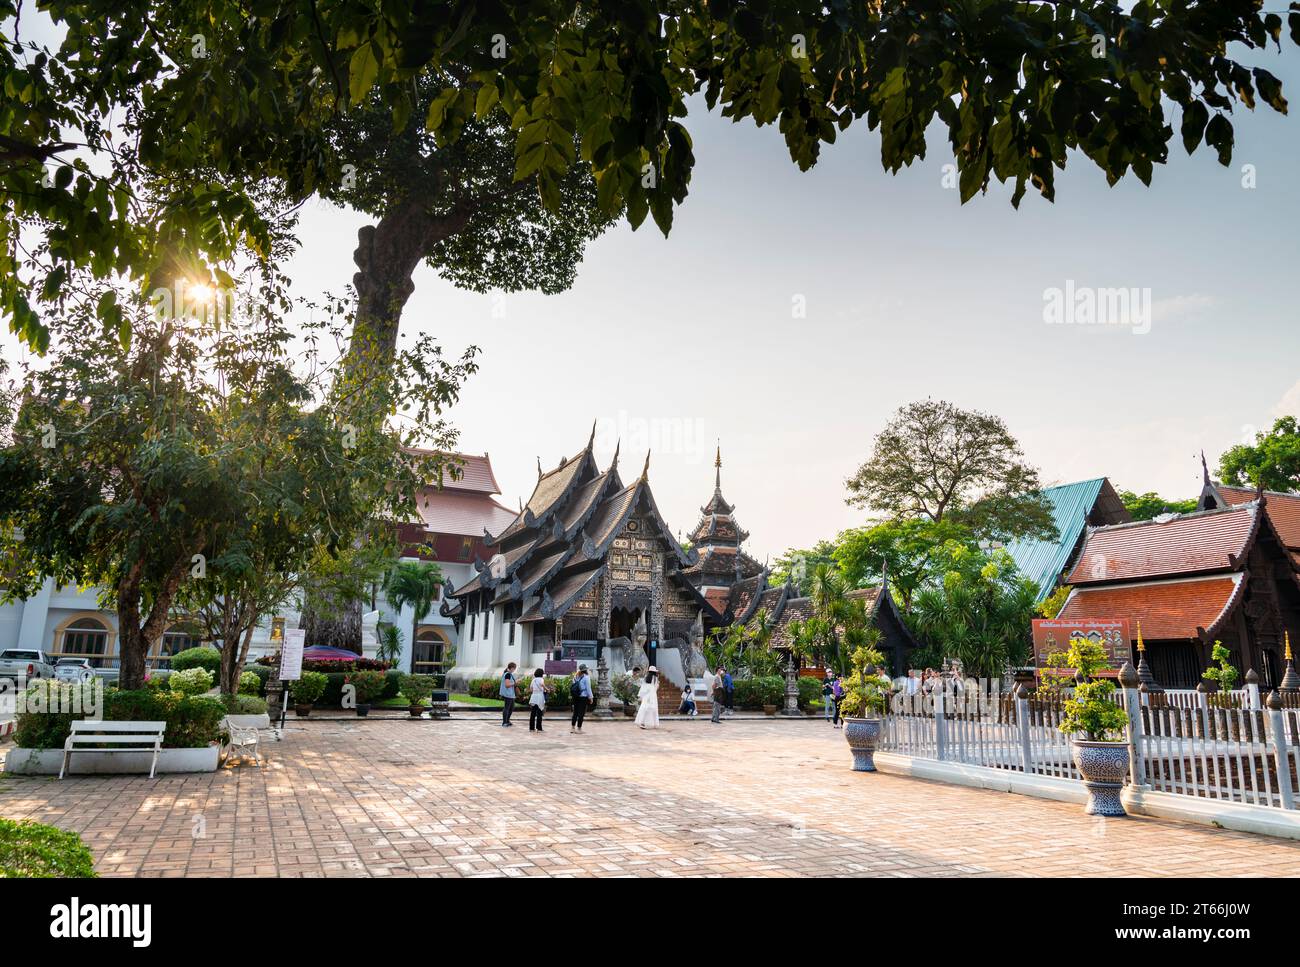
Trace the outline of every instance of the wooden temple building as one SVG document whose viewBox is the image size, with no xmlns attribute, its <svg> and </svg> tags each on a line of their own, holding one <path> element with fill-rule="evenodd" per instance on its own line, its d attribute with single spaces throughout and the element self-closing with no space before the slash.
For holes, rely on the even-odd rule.
<svg viewBox="0 0 1300 967">
<path fill-rule="evenodd" d="M 611 674 L 649 663 L 657 664 L 669 680 L 683 684 L 692 659 L 692 644 L 702 639 L 704 623 L 721 624 L 725 618 L 706 600 L 699 581 L 724 580 L 724 576 L 690 571 L 700 564 L 700 553 L 683 549 L 660 514 L 649 483 L 649 454 L 639 475 L 626 484 L 618 471 L 618 453 L 603 471 L 593 458 L 594 428 L 585 449 L 539 475 L 532 494 L 512 521 L 497 533 L 483 535 L 491 557 L 475 562 L 476 575 L 457 587 L 447 587 L 442 612 L 461 627 L 461 652 L 452 674 L 453 681 L 497 674 L 511 660 L 525 668 L 542 666 L 547 660 L 605 661 Z"/>
<path fill-rule="evenodd" d="M 1057 618 L 1070 621 L 1127 618 L 1134 638 L 1139 622 L 1146 641 L 1148 662 L 1156 681 L 1164 687 L 1195 688 L 1200 682 L 1216 640 L 1232 651 L 1232 663 L 1241 670 L 1254 669 L 1263 687 L 1277 687 L 1283 674 L 1283 642 L 1286 631 L 1300 641 L 1300 570 L 1296 567 L 1300 496 L 1246 491 L 1209 485 L 1209 475 L 1201 511 L 1143 522 L 1090 528 L 1081 551 L 1063 582 L 1074 587 Z"/>
<path fill-rule="evenodd" d="M 546 472 L 540 466 L 534 491 L 517 515 L 495 534 L 483 533 L 486 559 L 475 557 L 473 576 L 456 586 L 448 582 L 440 613 L 457 624 L 460 644 L 450 681 L 457 686 L 473 678 L 495 676 L 511 660 L 523 668 L 541 667 L 548 661 L 584 661 L 594 669 L 599 660 L 611 674 L 654 663 L 668 681 L 678 685 L 703 673 L 702 640 L 712 630 L 752 622 L 764 607 L 774 627 L 773 645 L 788 644 L 788 622 L 810 614 L 811 602 L 795 595 L 792 585 L 768 586 L 769 571 L 742 549 L 748 536 L 722 492 L 720 448 L 715 458 L 715 487 L 684 549 L 659 513 L 649 482 L 649 455 L 638 477 L 626 484 L 618 471 L 618 453 L 603 471 L 593 456 L 594 429 L 585 449 Z M 885 635 L 883 644 L 896 671 L 903 670 L 907 653 L 916 646 L 887 590 L 876 588 L 851 593 L 864 599 Z"/>
</svg>

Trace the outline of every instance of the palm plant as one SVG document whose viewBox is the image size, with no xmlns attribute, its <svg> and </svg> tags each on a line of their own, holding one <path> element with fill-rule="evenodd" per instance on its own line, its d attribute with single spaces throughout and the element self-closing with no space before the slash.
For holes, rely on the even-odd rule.
<svg viewBox="0 0 1300 967">
<path fill-rule="evenodd" d="M 379 660 L 394 663 L 398 662 L 401 656 L 403 639 L 401 631 L 393 624 L 385 622 L 380 624 L 377 629 L 377 639 L 376 656 Z"/>
<path fill-rule="evenodd" d="M 397 563 L 389 573 L 385 582 L 385 591 L 388 604 L 397 611 L 410 604 L 413 614 L 410 641 L 413 648 L 416 641 L 419 624 L 427 617 L 438 598 L 442 579 L 440 568 L 436 563 L 419 561 Z"/>
<path fill-rule="evenodd" d="M 957 658 L 968 673 L 983 678 L 1001 677 L 1009 666 L 1022 664 L 1027 658 L 1027 630 L 1036 606 L 1037 589 L 1031 582 L 1015 577 L 996 562 L 989 562 L 976 572 L 948 572 L 941 585 L 920 590 L 913 600 L 912 620 L 919 637 L 932 643 L 944 658 Z"/>
</svg>

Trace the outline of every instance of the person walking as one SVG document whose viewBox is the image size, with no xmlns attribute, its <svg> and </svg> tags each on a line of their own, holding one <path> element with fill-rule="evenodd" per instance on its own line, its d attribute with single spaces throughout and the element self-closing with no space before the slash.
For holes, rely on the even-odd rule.
<svg viewBox="0 0 1300 967">
<path fill-rule="evenodd" d="M 833 690 L 834 674 L 828 670 L 825 675 L 821 691 L 822 699 L 824 706 L 824 718 L 827 723 L 831 723 L 833 719 L 834 706 L 833 695 Z"/>
<path fill-rule="evenodd" d="M 643 729 L 657 729 L 659 724 L 658 703 L 658 675 L 657 668 L 651 664 L 639 691 L 639 706 L 635 720 L 637 725 Z"/>
<path fill-rule="evenodd" d="M 834 707 L 833 728 L 842 728 L 841 707 L 845 694 L 842 681 L 837 674 L 832 682 L 832 696 Z"/>
<path fill-rule="evenodd" d="M 515 662 L 510 662 L 507 666 L 501 680 L 498 693 L 504 702 L 502 716 L 502 727 L 511 727 L 511 718 L 516 701 L 516 679 L 514 673 L 517 666 Z"/>
<path fill-rule="evenodd" d="M 734 715 L 734 682 L 730 674 L 724 669 L 722 670 L 723 682 L 726 698 L 726 712 L 728 719 Z"/>
<path fill-rule="evenodd" d="M 571 719 L 571 734 L 581 734 L 586 711 L 593 697 L 588 669 L 585 664 L 579 666 L 576 676 L 571 686 L 571 693 L 573 708 Z"/>
<path fill-rule="evenodd" d="M 719 666 L 714 675 L 710 687 L 710 691 L 712 702 L 712 708 L 711 723 L 720 725 L 722 713 L 726 702 L 726 692 L 724 684 L 724 668 Z"/>
<path fill-rule="evenodd" d="M 546 702 L 546 694 L 552 689 L 545 681 L 543 669 L 535 669 L 530 685 L 530 695 L 529 704 L 530 708 L 529 723 L 529 732 L 539 732 L 543 732 L 543 718 Z"/>
</svg>

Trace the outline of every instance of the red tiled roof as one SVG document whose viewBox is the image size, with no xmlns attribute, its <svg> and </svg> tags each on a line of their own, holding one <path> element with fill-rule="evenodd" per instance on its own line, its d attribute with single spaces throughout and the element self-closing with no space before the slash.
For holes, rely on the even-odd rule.
<svg viewBox="0 0 1300 967">
<path fill-rule="evenodd" d="M 488 454 L 481 455 L 454 453 L 444 453 L 460 472 L 460 479 L 454 479 L 449 468 L 443 470 L 441 484 L 444 489 L 468 491 L 492 495 L 501 492 L 493 472 Z M 437 451 L 412 447 L 407 450 L 413 454 L 426 455 L 435 455 Z"/>
<path fill-rule="evenodd" d="M 417 507 L 425 527 L 431 532 L 481 537 L 485 529 L 494 534 L 505 528 L 515 518 L 515 513 L 497 503 L 485 493 L 468 493 L 427 487 L 417 499 Z"/>
<path fill-rule="evenodd" d="M 1238 590 L 1245 585 L 1244 574 L 1239 573 L 1202 579 L 1191 579 L 1074 589 L 1057 620 L 1130 619 L 1130 634 L 1136 635 L 1137 624 L 1140 620 L 1144 637 L 1150 639 L 1179 639 L 1196 638 L 1198 627 L 1214 634 L 1217 624 L 1226 617 L 1238 596 Z"/>
<path fill-rule="evenodd" d="M 1076 565 L 1065 583 L 1078 585 L 1180 575 L 1213 570 L 1231 570 L 1253 537 L 1257 516 L 1257 507 L 1245 507 L 1238 509 L 1210 511 L 1180 516 L 1164 522 L 1153 521 L 1104 527 L 1090 531 Z"/>
<path fill-rule="evenodd" d="M 1300 494 L 1289 494 L 1277 492 L 1265 492 L 1265 508 L 1279 535 L 1289 548 L 1300 549 Z M 1257 492 L 1246 488 L 1229 487 L 1220 485 L 1218 490 L 1228 502 L 1235 506 L 1256 500 Z"/>
</svg>

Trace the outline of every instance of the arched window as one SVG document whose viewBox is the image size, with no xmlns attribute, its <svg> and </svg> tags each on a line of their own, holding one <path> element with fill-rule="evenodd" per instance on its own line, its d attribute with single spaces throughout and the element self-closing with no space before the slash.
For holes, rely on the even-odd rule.
<svg viewBox="0 0 1300 967">
<path fill-rule="evenodd" d="M 202 642 L 197 630 L 184 624 L 174 624 L 165 631 L 162 637 L 158 654 L 150 657 L 150 663 L 161 669 L 169 669 L 171 657 L 187 649 L 199 646 Z"/>
<path fill-rule="evenodd" d="M 91 667 L 105 667 L 110 632 L 108 627 L 100 618 L 84 617 L 71 622 L 62 632 L 57 658 L 87 658 Z"/>
<path fill-rule="evenodd" d="M 412 655 L 412 674 L 435 674 L 441 672 L 445 657 L 448 640 L 441 630 L 433 626 L 424 626 L 418 630 Z"/>
</svg>

